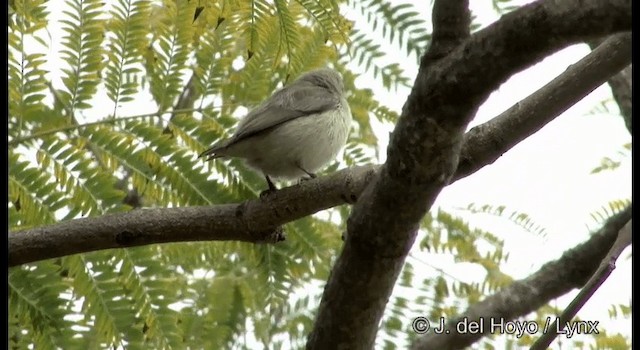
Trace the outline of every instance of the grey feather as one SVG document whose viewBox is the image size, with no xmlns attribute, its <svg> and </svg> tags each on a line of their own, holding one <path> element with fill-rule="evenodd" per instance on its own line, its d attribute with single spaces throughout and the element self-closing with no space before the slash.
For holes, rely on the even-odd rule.
<svg viewBox="0 0 640 350">
<path fill-rule="evenodd" d="M 270 103 L 263 104 L 249 114 L 239 126 L 238 130 L 234 136 L 234 141 L 238 141 L 279 125 L 296 118 L 303 117 L 320 113 L 337 108 L 340 101 L 338 95 L 330 92 L 325 88 L 304 83 L 306 84 L 296 84 L 293 90 L 289 85 L 289 88 L 282 89 L 269 100 Z"/>
<path fill-rule="evenodd" d="M 351 113 L 344 95 L 344 88 L 342 78 L 336 71 L 329 69 L 320 69 L 305 74 L 275 93 L 242 119 L 232 137 L 218 142 L 202 153 L 200 157 L 207 156 L 207 160 L 227 156 L 244 158 L 250 166 L 260 170 L 267 176 L 290 178 L 305 174 L 310 175 L 335 156 L 346 142 L 351 122 Z"/>
<path fill-rule="evenodd" d="M 233 136 L 229 139 L 221 140 L 202 153 L 199 157 L 207 156 L 212 159 L 225 155 L 215 154 L 236 143 L 294 119 L 311 115 L 316 115 L 329 110 L 336 109 L 340 103 L 340 98 L 344 89 L 341 77 L 334 71 L 330 69 L 321 69 L 301 75 L 297 80 L 274 93 L 270 98 L 266 100 L 241 120 Z"/>
</svg>

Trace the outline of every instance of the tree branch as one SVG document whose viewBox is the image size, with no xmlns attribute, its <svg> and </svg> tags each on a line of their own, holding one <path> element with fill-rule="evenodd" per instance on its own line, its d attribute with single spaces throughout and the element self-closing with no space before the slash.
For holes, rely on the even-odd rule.
<svg viewBox="0 0 640 350">
<path fill-rule="evenodd" d="M 626 68 L 619 73 L 611 77 L 608 81 L 614 99 L 618 105 L 628 131 L 632 134 L 632 66 L 629 64 Z M 596 39 L 588 41 L 588 45 L 594 50 L 603 43 L 604 40 L 599 39 Z M 629 55 L 631 55 L 631 49 L 629 49 Z"/>
<path fill-rule="evenodd" d="M 578 294 L 567 307 L 558 318 L 556 318 L 549 328 L 550 332 L 543 333 L 541 337 L 532 345 L 531 350 L 543 350 L 547 348 L 560 333 L 555 331 L 562 331 L 566 326 L 567 322 L 574 318 L 577 313 L 607 279 L 615 268 L 615 263 L 619 256 L 632 241 L 631 228 L 631 220 L 629 220 L 619 232 L 618 236 L 606 257 L 602 259 L 598 268 Z"/>
<path fill-rule="evenodd" d="M 33 133 L 28 136 L 18 138 L 8 141 L 8 147 L 14 147 L 31 140 L 44 137 L 53 134 L 60 132 L 63 132 L 80 129 L 97 125 L 108 124 L 112 124 L 128 120 L 147 118 L 158 118 L 165 114 L 173 114 L 195 112 L 202 111 L 202 108 L 188 109 L 169 111 L 158 114 L 157 112 L 146 114 L 124 117 L 103 119 L 98 121 L 55 128 Z"/>
<path fill-rule="evenodd" d="M 510 149 L 529 136 L 536 132 L 594 90 L 610 77 L 631 62 L 631 33 L 622 33 L 610 37 L 600 46 L 543 87 L 490 121 L 475 127 L 465 134 L 465 141 L 456 173 L 452 179 L 457 180 L 463 178 L 496 161 L 505 151 Z"/>
<path fill-rule="evenodd" d="M 623 71 L 609 79 L 609 84 L 612 90 L 613 96 L 619 107 L 629 133 L 632 134 L 632 66 L 628 65 Z"/>
<path fill-rule="evenodd" d="M 448 1 L 435 1 L 433 11 L 433 29 L 431 45 L 427 54 L 430 60 L 437 60 L 447 55 L 465 39 L 469 38 L 471 19 L 468 7 L 468 0 L 450 0 Z"/>
<path fill-rule="evenodd" d="M 232 240 L 250 242 L 273 242 L 278 235 L 278 227 L 283 224 L 344 203 L 353 203 L 374 174 L 374 166 L 364 166 L 341 171 L 326 177 L 301 183 L 300 185 L 284 188 L 265 197 L 236 204 L 178 208 L 139 209 L 128 212 L 67 221 L 52 225 L 9 233 L 9 267 L 39 260 L 95 250 L 130 247 L 158 243 L 193 241 L 213 241 Z"/>
<path fill-rule="evenodd" d="M 196 87 L 196 75 L 194 68 L 191 76 L 172 110 L 178 110 L 189 109 L 193 108 L 193 106 L 197 98 L 200 97 Z M 163 131 L 164 134 L 171 134 L 171 129 L 170 125 L 173 120 L 178 113 L 173 113 Z"/>
<path fill-rule="evenodd" d="M 175 225 L 181 222 L 182 213 L 173 209 L 154 209 L 162 212 L 163 221 L 154 221 L 151 214 L 139 217 L 134 221 L 130 218 L 119 218 L 120 214 L 111 217 L 110 221 L 123 223 L 130 222 L 132 226 L 103 226 L 99 218 L 88 218 L 66 222 L 42 228 L 31 229 L 9 234 L 9 258 L 11 266 L 65 255 L 103 249 L 177 241 L 236 239 L 236 234 L 230 231 L 216 232 L 208 229 L 203 232 L 191 231 L 190 236 L 177 231 Z M 591 90 L 590 86 L 601 84 L 605 81 L 607 75 L 616 71 L 611 63 L 619 59 L 622 51 L 614 50 L 608 60 L 594 59 L 592 63 L 589 57 L 593 55 L 601 56 L 598 50 L 571 67 L 556 79 L 569 79 L 561 84 L 550 83 L 548 87 L 543 88 L 544 93 L 540 96 L 536 93 L 517 104 L 518 108 L 512 108 L 499 116 L 500 122 L 492 120 L 471 130 L 465 137 L 465 142 L 462 153 L 462 159 L 454 176 L 454 181 L 475 171 L 498 158 L 523 137 L 522 133 L 513 130 L 527 130 L 530 135 L 557 115 L 541 113 L 546 112 L 551 113 L 551 109 L 540 109 L 535 101 L 548 101 L 557 96 L 562 96 L 557 103 L 563 105 L 577 102 L 582 96 L 563 93 L 562 89 L 571 86 L 582 90 L 584 94 Z M 312 193 L 316 187 L 323 189 L 323 199 L 313 201 L 313 207 L 301 212 L 290 211 L 278 222 L 288 222 L 332 206 L 354 202 L 373 175 L 378 166 L 345 170 L 332 176 L 319 179 L 288 189 L 286 197 L 292 207 L 300 208 L 308 206 L 309 198 L 316 198 L 316 194 Z M 148 227 L 150 222 L 154 223 L 153 230 L 146 234 L 139 234 L 133 243 L 124 244 L 116 242 L 115 237 L 119 232 L 133 229 L 140 233 L 142 227 Z M 585 71 L 588 66 L 592 72 L 602 72 L 600 81 L 585 79 L 571 72 Z M 222 215 L 225 211 L 211 208 L 207 218 L 212 221 L 218 220 L 227 221 L 226 217 L 212 216 L 213 211 Z M 263 240 L 264 231 L 252 233 L 255 241 Z M 503 141 L 499 146 L 487 147 L 493 143 L 487 140 L 499 140 Z M 160 232 L 179 233 L 165 238 Z M 252 222 L 256 220 L 246 215 L 245 220 Z M 518 123 L 527 123 L 529 127 L 522 127 Z M 47 233 L 47 238 L 41 236 L 45 229 Z M 560 114 L 560 109 L 552 109 L 555 113 Z M 273 208 L 280 208 L 273 204 L 269 204 Z M 78 242 L 69 246 L 68 242 Z M 332 201 L 337 196 L 340 200 Z M 219 227 L 213 223 L 211 227 Z M 520 116 L 530 116 L 524 119 Z"/>
<path fill-rule="evenodd" d="M 602 2 L 598 0 L 582 1 L 548 1 L 530 3 L 502 17 L 499 21 L 475 34 L 444 58 L 435 63 L 423 60 L 413 88 L 390 140 L 387 161 L 356 203 L 348 220 L 347 235 L 343 250 L 336 262 L 325 288 L 314 327 L 307 344 L 308 349 L 331 348 L 368 349 L 373 347 L 380 320 L 406 257 L 415 239 L 420 220 L 429 209 L 444 186 L 448 184 L 456 169 L 463 140 L 464 130 L 479 106 L 496 88 L 516 72 L 534 64 L 546 56 L 570 44 L 583 41 L 590 37 L 631 30 L 631 0 Z"/>
<path fill-rule="evenodd" d="M 457 317 L 448 321 L 445 326 L 451 332 L 447 334 L 440 334 L 430 333 L 420 338 L 413 344 L 412 349 L 442 349 L 446 350 L 461 349 L 469 346 L 480 339 L 486 334 L 457 333 L 455 325 L 465 319 L 472 321 L 477 321 L 482 317 L 487 325 L 492 317 L 495 320 L 503 319 L 507 321 L 533 312 L 551 300 L 582 286 L 596 270 L 615 242 L 619 232 L 631 219 L 632 214 L 631 205 L 628 208 L 610 218 L 602 227 L 585 242 L 567 251 L 557 260 L 547 263 L 531 276 L 513 283 L 499 292 L 471 306 L 464 312 Z"/>
</svg>

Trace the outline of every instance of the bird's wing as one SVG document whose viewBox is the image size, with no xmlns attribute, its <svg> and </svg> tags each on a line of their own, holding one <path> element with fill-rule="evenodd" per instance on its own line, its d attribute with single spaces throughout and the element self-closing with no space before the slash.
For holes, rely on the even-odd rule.
<svg viewBox="0 0 640 350">
<path fill-rule="evenodd" d="M 233 144 L 265 131 L 269 130 L 288 121 L 301 117 L 317 114 L 333 109 L 337 108 L 340 102 L 339 96 L 323 87 L 311 84 L 293 84 L 276 92 L 269 100 L 250 112 L 240 123 L 234 135 L 229 139 L 223 140 L 217 143 L 207 150 L 203 152 L 200 156 L 208 156 L 212 159 L 217 157 L 216 153 Z"/>
<path fill-rule="evenodd" d="M 235 143 L 236 142 L 272 128 L 291 120 L 302 117 L 314 114 L 318 114 L 338 107 L 339 103 L 339 96 L 323 87 L 310 84 L 296 84 L 285 88 L 277 92 L 271 97 L 269 102 L 263 104 L 248 114 L 241 122 L 233 138 Z"/>
</svg>

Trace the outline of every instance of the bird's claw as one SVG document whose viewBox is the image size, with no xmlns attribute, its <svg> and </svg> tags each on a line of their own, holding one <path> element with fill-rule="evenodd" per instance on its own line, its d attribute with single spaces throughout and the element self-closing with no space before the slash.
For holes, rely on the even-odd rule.
<svg viewBox="0 0 640 350">
<path fill-rule="evenodd" d="M 265 198 L 274 193 L 278 190 L 275 189 L 267 189 L 259 193 L 259 198 Z"/>
</svg>

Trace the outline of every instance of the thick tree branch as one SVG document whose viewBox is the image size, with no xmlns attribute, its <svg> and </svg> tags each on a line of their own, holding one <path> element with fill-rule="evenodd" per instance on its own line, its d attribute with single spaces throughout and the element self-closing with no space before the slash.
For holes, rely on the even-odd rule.
<svg viewBox="0 0 640 350">
<path fill-rule="evenodd" d="M 312 214 L 320 210 L 355 201 L 374 173 L 375 166 L 364 166 L 341 171 L 326 177 L 279 190 L 265 197 L 236 204 L 196 207 L 174 208 L 140 209 L 129 212 L 67 221 L 44 227 L 9 233 L 9 266 L 77 253 L 103 249 L 129 247 L 157 243 L 188 241 L 209 241 L 232 240 L 251 242 L 269 242 L 278 236 L 278 227 L 283 224 Z"/>
<path fill-rule="evenodd" d="M 452 179 L 456 180 L 463 178 L 496 161 L 505 151 L 510 149 L 529 136 L 536 132 L 598 87 L 607 79 L 631 62 L 631 33 L 622 33 L 610 37 L 600 46 L 546 85 L 523 100 L 517 103 L 503 113 L 488 122 L 473 128 L 465 134 L 465 141 L 456 173 Z"/>
<path fill-rule="evenodd" d="M 71 254 L 118 247 L 125 247 L 175 241 L 251 239 L 255 241 L 268 240 L 268 229 L 250 233 L 235 233 L 223 225 L 210 224 L 200 233 L 194 226 L 187 234 L 177 229 L 187 224 L 190 219 L 179 210 L 169 209 L 152 209 L 142 213 L 161 211 L 162 221 L 155 221 L 155 215 L 149 214 L 128 217 L 129 214 L 118 214 L 106 220 L 112 225 L 104 226 L 100 218 L 88 218 L 66 222 L 50 226 L 11 233 L 9 237 L 9 262 L 13 265 Z M 612 38 L 605 47 L 595 51 L 570 67 L 553 82 L 520 102 L 499 116 L 471 130 L 466 134 L 460 162 L 452 182 L 469 175 L 498 158 L 525 137 L 532 134 L 562 112 L 565 108 L 540 108 L 541 100 L 561 106 L 570 105 L 579 100 L 596 86 L 605 82 L 608 76 L 616 72 L 621 58 L 629 59 L 622 50 L 612 49 L 610 53 L 605 53 L 607 46 L 617 47 L 618 39 Z M 332 176 L 321 178 L 287 189 L 286 202 L 289 207 L 308 209 L 288 211 L 281 218 L 282 222 L 288 222 L 332 206 L 355 202 L 379 165 L 345 170 Z M 207 208 L 207 220 L 227 222 L 226 213 L 231 215 L 230 211 Z M 116 240 L 117 234 L 124 231 L 140 232 L 127 243 Z M 316 188 L 322 189 L 324 199 L 317 200 Z M 244 220 L 255 223 L 255 218 L 247 215 Z M 151 231 L 144 233 L 143 228 L 154 227 Z M 569 93 L 566 89 L 579 91 L 582 93 Z M 280 208 L 273 204 L 268 204 L 268 208 Z M 213 226 L 223 231 L 212 231 Z M 261 216 L 260 210 L 255 210 L 256 215 Z M 584 78 L 579 72 L 583 72 L 588 75 Z M 313 207 L 306 208 L 312 201 Z M 216 213 L 224 217 L 212 215 Z M 75 242 L 72 246 L 67 242 Z"/>
<path fill-rule="evenodd" d="M 547 263 L 531 276 L 513 283 L 499 292 L 471 306 L 467 310 L 457 317 L 448 321 L 445 327 L 452 331 L 448 334 L 440 334 L 430 333 L 420 338 L 413 344 L 412 349 L 438 349 L 449 350 L 466 348 L 487 334 L 460 334 L 455 331 L 455 325 L 465 318 L 471 321 L 477 321 L 481 318 L 485 319 L 487 325 L 491 318 L 495 320 L 504 319 L 505 321 L 512 320 L 535 311 L 549 301 L 582 286 L 596 270 L 616 241 L 619 232 L 631 219 L 632 212 L 630 206 L 608 220 L 601 229 L 594 234 L 585 242 L 567 251 L 557 260 Z"/>
<path fill-rule="evenodd" d="M 499 21 L 475 34 L 447 56 L 436 63 L 423 60 L 413 88 L 390 140 L 387 161 L 356 203 L 348 222 L 347 237 L 343 250 L 336 262 L 326 286 L 313 329 L 307 344 L 308 349 L 368 349 L 373 347 L 380 320 L 405 259 L 416 237 L 419 222 L 434 202 L 441 189 L 448 184 L 456 169 L 463 140 L 464 130 L 479 106 L 497 87 L 517 72 L 536 63 L 546 56 L 568 45 L 596 36 L 631 30 L 631 0 L 623 0 L 602 2 L 598 0 L 582 1 L 548 1 L 534 2 L 502 17 Z"/>
</svg>

